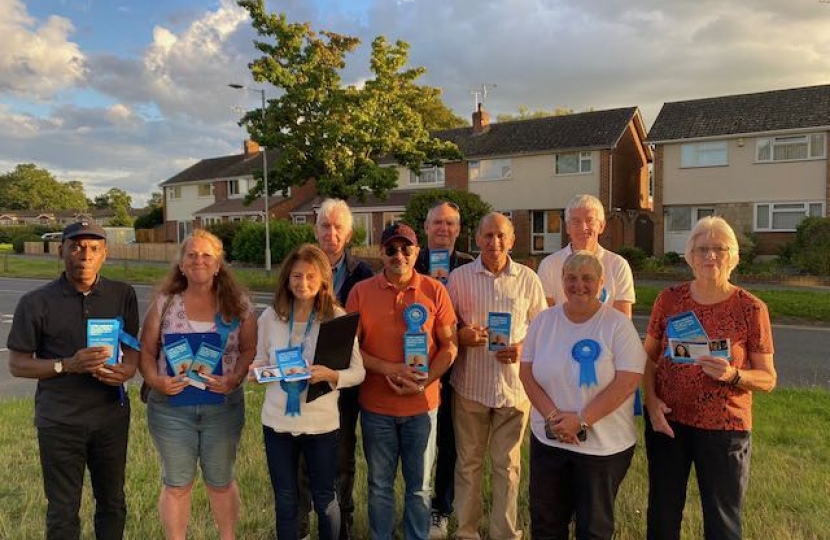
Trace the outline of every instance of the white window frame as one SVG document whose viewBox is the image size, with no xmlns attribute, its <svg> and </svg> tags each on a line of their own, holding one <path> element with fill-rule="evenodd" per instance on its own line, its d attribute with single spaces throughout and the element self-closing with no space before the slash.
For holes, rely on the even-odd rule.
<svg viewBox="0 0 830 540">
<path fill-rule="evenodd" d="M 182 198 L 182 193 L 181 186 L 171 186 L 166 188 L 168 200 L 174 200 Z"/>
<path fill-rule="evenodd" d="M 293 216 L 293 224 L 298 225 L 303 225 L 307 224 L 307 216 L 305 215 L 297 215 Z"/>
<path fill-rule="evenodd" d="M 561 241 L 563 232 L 564 216 L 564 212 L 562 211 L 550 209 L 552 210 L 534 210 L 530 212 L 530 254 L 552 253 L 561 249 Z M 548 232 L 549 223 L 548 222 L 548 217 L 551 212 L 558 213 L 559 215 L 559 228 L 560 246 L 551 246 L 550 250 L 545 249 L 544 245 L 542 250 L 535 249 L 535 238 L 539 236 L 543 237 L 543 244 L 545 243 L 544 236 L 548 234 L 557 234 Z M 543 231 L 545 232 L 538 233 L 534 231 L 534 214 L 538 212 L 543 213 Z"/>
<path fill-rule="evenodd" d="M 394 211 L 390 212 L 382 212 L 383 228 L 384 230 L 391 225 L 401 222 L 404 215 L 404 211 Z"/>
<path fill-rule="evenodd" d="M 729 157 L 728 142 L 725 140 L 721 141 L 710 141 L 682 144 L 681 147 L 680 168 L 697 168 L 720 167 L 728 166 Z M 722 153 L 722 160 L 719 158 Z"/>
<path fill-rule="evenodd" d="M 557 176 L 571 176 L 592 174 L 593 170 L 593 156 L 591 151 L 583 151 L 579 152 L 572 152 L 557 154 L 555 155 L 554 166 L 554 174 Z M 573 172 L 560 172 L 560 157 L 570 157 L 577 156 L 577 171 Z"/>
<path fill-rule="evenodd" d="M 774 227 L 774 218 L 776 213 L 795 213 L 802 212 L 803 216 L 802 220 L 808 217 L 822 217 L 826 216 L 826 209 L 824 201 L 776 201 L 774 202 L 760 202 L 754 204 L 753 213 L 753 230 L 757 232 L 795 232 L 797 228 L 778 228 Z M 759 217 L 765 213 L 767 226 L 763 227 L 759 226 Z M 814 216 L 810 214 L 811 207 L 818 206 L 820 210 L 818 216 Z M 795 206 L 801 205 L 800 209 Z"/>
<path fill-rule="evenodd" d="M 434 166 L 420 168 L 420 175 L 410 170 L 409 181 L 409 185 L 418 185 L 443 186 L 445 181 L 445 170 L 443 166 L 438 167 Z"/>
<path fill-rule="evenodd" d="M 353 229 L 362 228 L 366 231 L 366 235 L 362 245 L 368 246 L 372 244 L 372 226 L 373 220 L 372 213 L 368 212 L 358 212 L 353 214 Z"/>
<path fill-rule="evenodd" d="M 192 221 L 186 220 L 188 221 L 177 221 L 177 232 L 178 238 L 177 240 L 180 244 L 184 239 L 184 238 L 191 234 L 193 230 L 193 225 Z"/>
<path fill-rule="evenodd" d="M 470 160 L 468 163 L 468 176 L 470 181 L 489 181 L 508 180 L 512 178 L 512 158 L 501 158 L 497 159 L 492 159 Z"/>
<path fill-rule="evenodd" d="M 232 180 L 227 180 L 227 190 L 228 198 L 240 198 L 244 195 L 242 192 L 242 186 L 241 184 L 242 180 L 238 179 L 234 179 Z M 234 190 L 232 186 L 236 186 Z"/>
<path fill-rule="evenodd" d="M 222 222 L 222 221 L 221 217 L 213 216 L 204 216 L 206 217 L 202 217 L 202 222 L 205 227 L 215 224 L 218 224 Z"/>
<path fill-rule="evenodd" d="M 797 135 L 770 137 L 765 137 L 756 139 L 756 163 L 775 163 L 801 161 L 820 159 L 826 158 L 826 133 L 817 132 Z M 780 159 L 775 159 L 775 148 L 793 145 L 802 143 L 806 145 L 806 157 L 802 158 Z M 820 153 L 814 154 L 812 140 L 813 137 L 820 137 L 819 149 Z M 760 155 L 762 146 L 767 144 L 769 145 L 769 155 L 764 158 Z"/>
<path fill-rule="evenodd" d="M 203 184 L 198 184 L 197 189 L 197 196 L 200 198 L 209 198 L 214 196 L 214 187 L 213 183 L 201 183 Z M 208 194 L 202 194 L 203 188 L 207 187 Z"/>
</svg>

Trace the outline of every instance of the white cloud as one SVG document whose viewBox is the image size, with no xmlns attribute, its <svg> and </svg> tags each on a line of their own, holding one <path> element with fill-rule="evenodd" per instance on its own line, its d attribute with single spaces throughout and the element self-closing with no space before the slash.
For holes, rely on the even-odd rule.
<svg viewBox="0 0 830 540">
<path fill-rule="evenodd" d="M 0 5 L 0 35 L 4 44 L 0 48 L 0 93 L 10 93 L 34 99 L 47 99 L 62 89 L 83 84 L 85 76 L 85 57 L 77 44 L 68 40 L 73 30 L 71 21 L 54 15 L 40 25 L 29 15 L 24 5 L 18 0 L 1 0 Z"/>
</svg>

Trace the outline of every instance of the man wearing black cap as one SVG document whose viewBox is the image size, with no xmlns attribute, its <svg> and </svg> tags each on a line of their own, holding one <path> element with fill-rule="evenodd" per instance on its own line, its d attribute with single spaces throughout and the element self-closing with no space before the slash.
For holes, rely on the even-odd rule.
<svg viewBox="0 0 830 540">
<path fill-rule="evenodd" d="M 394 484 L 399 461 L 405 482 L 404 529 L 407 540 L 426 540 L 430 526 L 430 476 L 435 450 L 434 434 L 439 400 L 439 380 L 457 355 L 456 320 L 447 290 L 436 280 L 419 274 L 413 269 L 419 250 L 416 234 L 409 226 L 398 224 L 385 229 L 381 238 L 383 271 L 357 284 L 348 299 L 346 311 L 360 313 L 359 334 L 362 356 L 367 373 L 359 394 L 364 451 L 367 460 L 369 525 L 372 539 L 386 539 L 394 537 L 395 521 Z"/>
<path fill-rule="evenodd" d="M 135 338 L 139 324 L 136 294 L 130 285 L 101 278 L 98 274 L 107 254 L 105 231 L 92 221 L 81 221 L 65 227 L 60 250 L 65 270 L 60 278 L 23 296 L 17 306 L 7 344 L 10 353 L 9 366 L 13 376 L 38 379 L 35 415 L 47 508 L 47 539 L 74 540 L 80 537 L 79 512 L 85 467 L 89 469 L 96 504 L 95 527 L 97 540 L 122 539 L 126 513 L 123 487 L 130 412 L 122 384 L 135 374 L 139 355 Z M 120 363 L 105 363 L 113 351 L 107 346 L 87 346 L 87 322 L 90 318 L 122 321 L 120 340 L 131 346 L 115 347 L 123 352 Z"/>
</svg>

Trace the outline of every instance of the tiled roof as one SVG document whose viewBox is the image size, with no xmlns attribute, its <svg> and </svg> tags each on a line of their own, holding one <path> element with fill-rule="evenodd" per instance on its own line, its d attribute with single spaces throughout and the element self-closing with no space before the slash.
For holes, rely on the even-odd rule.
<svg viewBox="0 0 830 540">
<path fill-rule="evenodd" d="M 205 159 L 201 160 L 195 164 L 161 183 L 162 186 L 205 180 L 211 180 L 219 178 L 227 178 L 252 175 L 254 171 L 260 171 L 262 167 L 262 158 L 261 151 L 253 154 L 241 154 Z M 270 163 L 274 162 L 278 155 L 278 150 L 267 150 L 267 158 Z"/>
<path fill-rule="evenodd" d="M 390 190 L 386 199 L 382 200 L 371 194 L 367 194 L 366 201 L 361 201 L 355 197 L 351 198 L 346 201 L 353 212 L 358 212 L 363 208 L 386 207 L 405 207 L 413 195 L 417 194 L 420 190 Z M 297 214 L 310 213 L 320 206 L 325 197 L 317 196 L 292 210 L 290 214 Z"/>
<path fill-rule="evenodd" d="M 664 104 L 649 133 L 648 140 L 652 142 L 776 131 L 815 127 L 830 126 L 830 85 L 816 86 L 766 92 L 692 100 Z"/>
<path fill-rule="evenodd" d="M 194 215 L 221 214 L 233 214 L 237 213 L 252 214 L 259 214 L 263 212 L 264 206 L 264 202 L 262 196 L 251 201 L 250 205 L 245 205 L 245 198 L 231 198 L 216 202 L 194 213 Z M 281 196 L 271 196 L 269 199 L 269 206 L 273 206 L 278 203 L 284 200 Z"/>
<path fill-rule="evenodd" d="M 614 109 L 490 124 L 484 133 L 475 134 L 472 127 L 457 128 L 434 133 L 440 139 L 452 141 L 457 145 L 467 159 L 491 156 L 510 155 L 558 150 L 601 149 L 613 149 L 637 111 L 636 107 Z"/>
</svg>

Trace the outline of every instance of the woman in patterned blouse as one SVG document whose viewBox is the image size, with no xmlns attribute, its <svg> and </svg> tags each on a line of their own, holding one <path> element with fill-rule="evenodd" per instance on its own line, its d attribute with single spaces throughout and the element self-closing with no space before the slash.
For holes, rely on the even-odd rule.
<svg viewBox="0 0 830 540">
<path fill-rule="evenodd" d="M 655 301 L 644 347 L 649 357 L 644 378 L 648 417 L 645 434 L 649 468 L 648 540 L 675 540 L 680 538 L 680 528 L 691 464 L 695 467 L 702 504 L 705 540 L 742 539 L 742 507 L 749 474 L 752 418 L 752 390 L 771 391 L 776 383 L 770 322 L 766 304 L 748 292 L 730 283 L 729 278 L 739 260 L 737 239 L 730 225 L 721 217 L 705 217 L 696 224 L 686 243 L 685 257 L 695 276 L 693 281 L 668 288 Z M 673 362 L 666 354 L 668 342 L 667 321 L 671 316 L 688 312 L 694 312 L 710 340 L 729 343 L 728 357 L 714 355 L 698 357 L 692 362 Z"/>
</svg>

